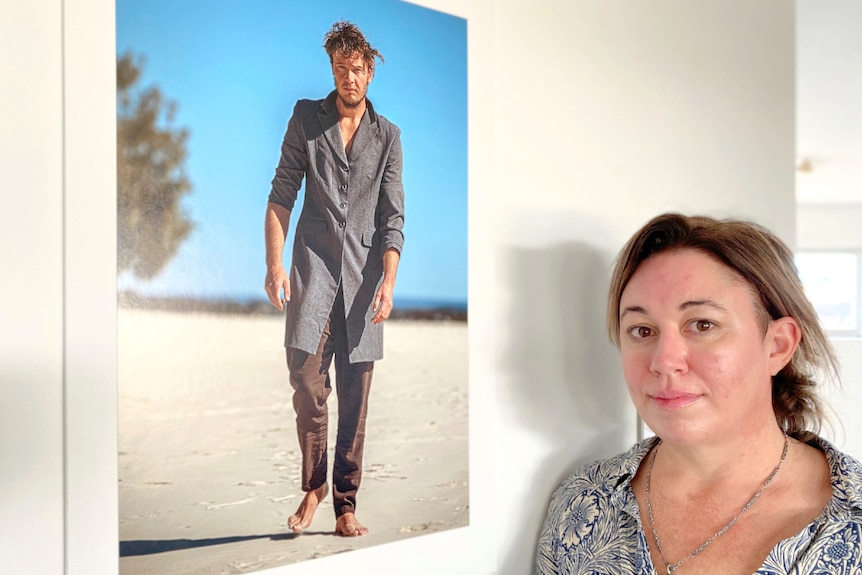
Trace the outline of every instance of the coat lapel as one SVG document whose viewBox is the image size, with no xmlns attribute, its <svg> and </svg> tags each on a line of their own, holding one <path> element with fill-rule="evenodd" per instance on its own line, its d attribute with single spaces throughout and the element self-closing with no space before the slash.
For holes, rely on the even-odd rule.
<svg viewBox="0 0 862 575">
<path fill-rule="evenodd" d="M 327 97 L 321 105 L 318 111 L 318 118 L 325 137 L 336 157 L 346 168 L 348 161 L 341 138 L 339 123 L 339 117 L 335 102 L 336 91 L 332 91 Z"/>
<path fill-rule="evenodd" d="M 367 108 L 356 134 L 355 133 L 352 146 L 348 158 L 351 163 L 359 159 L 370 142 L 374 141 L 378 137 L 379 127 L 376 114 L 370 101 L 366 99 Z"/>
</svg>

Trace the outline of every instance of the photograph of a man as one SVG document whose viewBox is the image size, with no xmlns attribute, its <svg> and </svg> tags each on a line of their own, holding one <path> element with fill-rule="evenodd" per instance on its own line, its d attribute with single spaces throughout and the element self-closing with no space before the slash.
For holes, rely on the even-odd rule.
<svg viewBox="0 0 862 575">
<path fill-rule="evenodd" d="M 331 391 L 329 368 L 334 360 L 338 416 L 332 479 L 332 493 L 337 535 L 358 536 L 369 532 L 355 517 L 361 477 L 366 415 L 374 362 L 383 358 L 383 324 L 392 310 L 394 285 L 403 242 L 404 205 L 400 130 L 376 111 L 365 95 L 374 75 L 375 61 L 383 56 L 369 44 L 357 26 L 349 22 L 336 22 L 324 37 L 324 48 L 330 59 L 336 88 L 324 100 L 298 100 L 288 124 L 267 205 L 265 221 L 266 267 L 265 291 L 273 307 L 286 310 L 285 349 L 302 461 L 301 488 L 306 494 L 287 526 L 298 533 L 310 526 L 316 509 L 328 492 L 327 473 L 328 397 Z M 282 264 L 282 256 L 291 214 L 304 179 L 305 197 L 296 228 L 289 275 Z"/>
</svg>

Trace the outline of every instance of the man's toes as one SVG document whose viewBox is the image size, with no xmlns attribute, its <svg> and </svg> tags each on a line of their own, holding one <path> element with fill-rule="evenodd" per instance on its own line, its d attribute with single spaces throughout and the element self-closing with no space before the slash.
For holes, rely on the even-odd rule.
<svg viewBox="0 0 862 575">
<path fill-rule="evenodd" d="M 295 532 L 300 532 L 304 530 L 304 526 L 303 525 L 300 517 L 296 515 L 291 515 L 288 520 L 288 527 Z"/>
<path fill-rule="evenodd" d="M 352 516 L 345 514 L 338 519 L 336 523 L 336 533 L 346 537 L 355 537 L 364 535 L 368 533 L 368 528 L 362 525 Z"/>
</svg>

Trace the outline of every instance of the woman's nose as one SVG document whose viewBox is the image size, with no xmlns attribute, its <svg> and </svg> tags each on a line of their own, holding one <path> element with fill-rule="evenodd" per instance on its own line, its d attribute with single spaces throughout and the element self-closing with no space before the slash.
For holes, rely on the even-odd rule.
<svg viewBox="0 0 862 575">
<path fill-rule="evenodd" d="M 684 373 L 687 369 L 687 346 L 681 334 L 671 333 L 672 334 L 662 333 L 656 339 L 651 360 L 650 370 L 654 373 L 659 374 Z"/>
</svg>

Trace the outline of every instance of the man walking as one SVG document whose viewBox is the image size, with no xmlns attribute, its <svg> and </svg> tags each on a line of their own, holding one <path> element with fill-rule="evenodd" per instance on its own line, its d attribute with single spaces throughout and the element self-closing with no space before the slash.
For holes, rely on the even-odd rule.
<svg viewBox="0 0 862 575">
<path fill-rule="evenodd" d="M 383 356 L 382 323 L 391 313 L 396 272 L 403 243 L 404 211 L 400 130 L 376 112 L 365 94 L 374 74 L 375 58 L 384 60 L 351 22 L 336 22 L 324 37 L 324 48 L 329 56 L 336 87 L 324 100 L 298 100 L 289 121 L 266 210 L 265 228 L 267 273 L 264 287 L 271 303 L 280 310 L 286 308 L 285 348 L 302 458 L 302 489 L 306 494 L 287 524 L 296 533 L 310 526 L 316 508 L 327 492 L 327 398 L 331 390 L 329 369 L 334 357 L 338 416 L 332 487 L 337 535 L 362 536 L 369 530 L 356 519 L 356 495 L 360 484 L 368 397 L 374 363 Z M 297 223 L 289 277 L 282 264 L 282 255 L 292 210 L 304 177 L 306 186 L 304 204 Z"/>
</svg>

